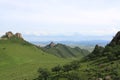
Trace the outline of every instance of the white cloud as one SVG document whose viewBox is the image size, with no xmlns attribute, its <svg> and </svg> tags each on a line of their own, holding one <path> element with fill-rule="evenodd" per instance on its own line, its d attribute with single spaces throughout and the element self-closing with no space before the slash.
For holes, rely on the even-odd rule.
<svg viewBox="0 0 120 80">
<path fill-rule="evenodd" d="M 1 18 L 9 21 L 10 20 L 29 22 L 38 23 L 42 22 L 40 23 L 53 24 L 75 24 L 86 25 L 84 24 L 91 25 L 104 25 L 115 24 L 115 23 L 120 21 L 120 11 L 116 9 L 112 9 L 100 11 L 83 11 L 71 9 L 71 10 L 66 11 L 64 10 L 66 9 L 62 10 L 58 12 L 51 11 L 48 11 L 48 13 L 44 12 L 45 13 L 28 13 L 20 12 L 22 13 L 17 12 L 11 13 L 10 14 L 1 16 Z M 64 13 L 62 16 L 61 14 L 64 11 Z M 60 12 L 62 12 L 60 14 L 59 12 Z M 74 13 L 71 13 L 72 12 Z"/>
<path fill-rule="evenodd" d="M 120 11 L 119 7 L 115 7 L 116 6 L 112 5 L 113 7 L 105 7 L 109 5 L 109 3 L 105 3 L 105 0 L 99 0 L 101 1 L 95 0 L 90 1 L 88 0 L 74 0 L 76 1 L 68 0 L 63 0 L 58 2 L 58 0 L 48 0 L 44 1 L 38 0 L 0 0 L 1 8 L 0 7 L 1 11 L 0 21 L 1 21 L 7 24 L 8 23 L 12 25 L 15 25 L 15 27 L 17 31 L 21 30 L 22 31 L 26 34 L 42 35 L 54 35 L 61 34 L 68 35 L 66 36 L 72 35 L 75 33 L 83 34 L 98 35 L 103 35 L 112 34 L 119 30 L 119 29 L 115 27 L 117 23 L 117 27 L 118 26 L 120 25 Z M 25 32 L 27 31 L 23 29 L 26 28 L 27 28 L 28 32 L 26 33 Z M 32 26 L 34 24 L 38 26 Z M 22 25 L 25 23 L 27 25 Z M 45 24 L 43 25 L 41 27 L 41 24 Z M 58 25 L 62 25 L 60 26 L 58 28 Z"/>
<path fill-rule="evenodd" d="M 50 34 L 48 32 L 38 31 L 40 32 L 36 32 L 32 31 L 34 32 L 24 32 L 25 35 L 29 35 L 42 36 L 48 36 Z"/>
</svg>

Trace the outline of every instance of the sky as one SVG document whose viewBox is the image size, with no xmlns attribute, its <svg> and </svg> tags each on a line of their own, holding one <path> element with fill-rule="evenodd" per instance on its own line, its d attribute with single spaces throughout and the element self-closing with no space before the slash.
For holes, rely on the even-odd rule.
<svg viewBox="0 0 120 80">
<path fill-rule="evenodd" d="M 51 35 L 52 39 L 50 40 L 55 39 L 57 37 L 61 38 L 57 40 L 62 40 L 63 38 L 70 37 L 74 39 L 75 37 L 73 36 L 95 36 L 92 38 L 96 39 L 100 39 L 106 36 L 106 38 L 107 40 L 111 38 L 116 32 L 120 30 L 120 4 L 119 6 L 120 0 L 0 0 L 0 35 L 3 35 L 6 31 L 18 32 L 22 33 L 25 37 L 27 39 L 33 39 L 29 36 L 37 36 L 37 38 L 34 37 L 34 39 L 47 40 L 51 39 L 45 37 L 50 37 Z M 81 38 L 77 39 L 80 40 L 80 39 Z M 96 38 L 94 37 L 97 36 Z"/>
</svg>

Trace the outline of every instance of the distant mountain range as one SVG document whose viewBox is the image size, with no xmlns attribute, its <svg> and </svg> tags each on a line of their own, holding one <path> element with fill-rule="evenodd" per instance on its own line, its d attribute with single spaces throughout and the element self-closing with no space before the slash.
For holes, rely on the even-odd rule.
<svg viewBox="0 0 120 80">
<path fill-rule="evenodd" d="M 25 40 L 30 41 L 41 41 L 39 42 L 48 41 L 87 41 L 100 40 L 110 41 L 114 34 L 112 35 L 86 35 L 76 34 L 74 35 L 37 35 L 39 36 L 35 35 L 23 35 L 25 39 Z"/>
<path fill-rule="evenodd" d="M 98 44 L 102 46 L 104 46 L 109 43 L 109 40 L 92 40 L 88 41 L 53 41 L 56 43 L 60 43 L 72 46 L 96 46 L 94 45 Z M 52 41 L 29 41 L 32 43 L 37 45 L 44 46 L 50 43 Z"/>
<path fill-rule="evenodd" d="M 94 48 L 96 44 L 101 45 L 99 46 L 104 46 L 108 44 L 110 41 L 106 40 L 93 40 L 89 41 L 54 41 L 54 43 L 59 43 L 64 44 L 71 47 L 76 47 L 76 46 L 82 49 L 86 49 L 90 51 L 91 52 Z M 52 41 L 32 41 L 30 42 L 36 45 L 38 45 L 42 47 L 47 45 Z"/>
</svg>

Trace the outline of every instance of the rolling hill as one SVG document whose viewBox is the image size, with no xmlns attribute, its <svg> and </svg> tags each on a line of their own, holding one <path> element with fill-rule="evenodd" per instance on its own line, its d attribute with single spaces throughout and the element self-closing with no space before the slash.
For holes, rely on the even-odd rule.
<svg viewBox="0 0 120 80">
<path fill-rule="evenodd" d="M 67 62 L 69 62 L 69 60 L 62 59 L 50 54 L 44 52 L 40 49 L 38 48 L 34 45 L 24 40 L 20 34 L 15 34 L 15 35 L 11 32 L 6 33 L 4 36 L 3 35 L 0 39 L 0 80 L 23 80 L 27 79 L 28 80 L 32 80 L 36 75 L 37 77 L 37 71 L 39 67 L 50 68 L 53 66 L 57 65 L 58 63 L 65 64 Z"/>
<path fill-rule="evenodd" d="M 81 58 L 89 54 L 89 51 L 85 50 L 86 49 L 81 49 L 78 47 L 74 47 L 74 48 L 61 44 L 60 43 L 56 44 L 52 42 L 50 44 L 44 47 L 42 47 L 42 50 L 47 53 L 52 54 L 58 57 L 65 58 L 76 57 Z"/>
<path fill-rule="evenodd" d="M 46 46 L 47 47 L 42 47 L 42 48 L 32 44 L 24 40 L 24 39 L 20 33 L 13 34 L 12 32 L 7 32 L 5 35 L 0 38 L 0 80 L 32 80 L 37 77 L 38 77 L 38 75 L 37 71 L 39 67 L 50 69 L 54 67 L 54 66 L 63 65 L 63 67 L 67 66 L 65 64 L 73 60 L 72 58 L 75 57 L 79 56 L 79 60 L 81 56 L 82 57 L 84 58 L 76 63 L 80 65 L 80 66 L 78 70 L 73 71 L 69 71 L 74 75 L 69 77 L 73 77 L 77 75 L 72 73 L 77 73 L 80 78 L 80 80 L 98 80 L 102 79 L 107 80 L 120 80 L 120 32 L 118 32 L 111 42 L 104 47 L 102 47 L 98 45 L 95 46 L 95 48 L 92 53 L 91 53 L 87 55 L 86 53 L 82 53 L 84 50 L 77 47 L 73 48 L 70 47 L 62 44 L 54 44 L 53 42 Z M 69 74 L 69 72 L 66 73 L 63 72 L 63 74 Z M 72 57 L 69 59 L 67 59 L 67 57 Z M 72 67 L 77 67 L 74 65 L 72 65 Z M 67 67 L 66 67 L 66 69 L 70 69 Z M 70 65 L 68 64 L 67 64 L 68 67 Z M 62 80 L 64 79 L 59 79 Z"/>
</svg>

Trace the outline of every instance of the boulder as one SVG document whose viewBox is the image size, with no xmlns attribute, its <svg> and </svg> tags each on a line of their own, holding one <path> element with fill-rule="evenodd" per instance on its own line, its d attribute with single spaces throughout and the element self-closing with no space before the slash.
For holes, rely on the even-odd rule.
<svg viewBox="0 0 120 80">
<path fill-rule="evenodd" d="M 102 78 L 98 78 L 95 80 L 104 80 Z"/>
<path fill-rule="evenodd" d="M 18 38 L 23 39 L 22 34 L 21 33 L 17 33 L 14 35 Z"/>
<path fill-rule="evenodd" d="M 13 37 L 15 35 L 10 31 L 8 32 L 6 32 L 6 37 L 9 38 Z"/>
<path fill-rule="evenodd" d="M 112 80 L 111 76 L 105 76 L 105 80 Z"/>
</svg>

